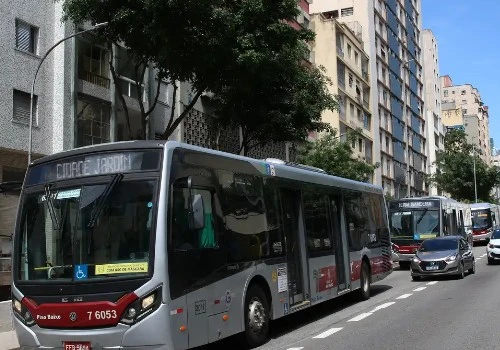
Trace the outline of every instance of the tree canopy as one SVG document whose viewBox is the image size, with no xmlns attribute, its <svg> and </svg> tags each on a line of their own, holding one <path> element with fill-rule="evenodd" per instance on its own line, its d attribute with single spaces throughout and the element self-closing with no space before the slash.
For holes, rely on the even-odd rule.
<svg viewBox="0 0 500 350">
<path fill-rule="evenodd" d="M 89 21 L 93 23 L 109 22 L 107 26 L 96 32 L 102 39 L 114 43 L 120 43 L 127 47 L 136 62 L 138 86 L 144 77 L 146 64 L 150 64 L 157 70 L 158 78 L 168 82 L 185 81 L 190 83 L 194 96 L 179 116 L 175 116 L 173 108 L 163 137 L 167 139 L 193 107 L 203 92 L 211 92 L 216 123 L 242 128 L 244 149 L 270 141 L 291 141 L 305 137 L 307 131 L 326 129 L 326 125 L 321 122 L 321 112 L 326 109 L 333 109 L 337 106 L 335 98 L 328 93 L 326 86 L 329 82 L 321 69 L 304 64 L 303 58 L 308 54 L 306 43 L 314 40 L 314 33 L 306 28 L 295 29 L 290 24 L 299 14 L 296 0 L 246 0 L 242 1 L 222 0 L 108 0 L 63 0 L 64 19 L 79 23 Z M 142 119 L 147 119 L 152 109 L 147 110 L 141 105 Z M 155 102 L 160 91 L 158 85 Z M 178 92 L 174 83 L 174 95 Z"/>
<path fill-rule="evenodd" d="M 323 169 L 329 174 L 358 181 L 367 182 L 372 178 L 375 169 L 379 167 L 378 163 L 372 165 L 363 160 L 354 157 L 351 145 L 351 141 L 357 138 L 359 131 L 347 133 L 345 141 L 341 140 L 335 129 L 320 136 L 317 140 L 307 143 L 300 151 L 298 158 L 298 162 L 308 165 Z"/>
<path fill-rule="evenodd" d="M 437 187 L 445 192 L 450 194 L 452 198 L 463 201 L 475 202 L 474 173 L 474 159 L 475 161 L 477 193 L 478 201 L 484 201 L 489 202 L 493 201 L 491 194 L 493 188 L 500 184 L 500 170 L 496 167 L 489 167 L 477 154 L 482 151 L 478 149 L 473 145 L 468 143 L 466 137 L 466 133 L 462 130 L 449 130 L 445 136 L 444 151 L 438 151 L 437 156 L 436 164 L 438 171 L 429 178 Z"/>
</svg>

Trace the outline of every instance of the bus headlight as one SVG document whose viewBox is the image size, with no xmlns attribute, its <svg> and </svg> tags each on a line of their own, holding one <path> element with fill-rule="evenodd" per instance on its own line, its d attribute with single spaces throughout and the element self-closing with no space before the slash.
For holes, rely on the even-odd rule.
<svg viewBox="0 0 500 350">
<path fill-rule="evenodd" d="M 143 297 L 133 302 L 125 311 L 122 317 L 121 322 L 126 324 L 131 325 L 141 320 L 154 311 L 158 308 L 161 303 L 161 293 L 162 289 L 161 286 L 151 292 L 147 294 Z"/>
<path fill-rule="evenodd" d="M 12 302 L 12 306 L 14 315 L 21 321 L 26 325 L 30 327 L 34 325 L 35 323 L 34 319 L 29 311 L 20 301 L 13 297 Z"/>
</svg>

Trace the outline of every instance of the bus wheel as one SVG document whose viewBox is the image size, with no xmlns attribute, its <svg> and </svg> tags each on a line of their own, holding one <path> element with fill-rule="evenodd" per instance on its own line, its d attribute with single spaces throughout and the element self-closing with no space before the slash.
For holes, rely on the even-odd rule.
<svg viewBox="0 0 500 350">
<path fill-rule="evenodd" d="M 366 262 L 363 262 L 361 267 L 360 278 L 360 283 L 359 298 L 362 300 L 368 300 L 370 297 L 371 286 L 370 281 L 370 275 L 368 266 Z"/>
<path fill-rule="evenodd" d="M 247 345 L 251 348 L 253 348 L 263 344 L 267 339 L 269 328 L 269 303 L 263 290 L 257 285 L 251 285 L 247 292 L 245 303 L 246 307 L 245 312 L 245 338 Z"/>
</svg>

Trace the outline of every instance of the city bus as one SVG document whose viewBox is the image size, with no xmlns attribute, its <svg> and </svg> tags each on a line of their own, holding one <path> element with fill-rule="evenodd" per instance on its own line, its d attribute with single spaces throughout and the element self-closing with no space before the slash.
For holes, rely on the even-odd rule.
<svg viewBox="0 0 500 350">
<path fill-rule="evenodd" d="M 495 204 L 487 203 L 474 203 L 470 205 L 471 207 L 472 222 L 473 238 L 474 242 L 485 241 L 489 241 L 493 230 L 500 227 L 498 220 L 500 219 L 500 206 Z"/>
<path fill-rule="evenodd" d="M 129 141 L 86 147 L 44 157 L 30 165 L 23 185 L 14 238 L 12 301 L 15 328 L 21 347 L 77 349 L 187 349 L 214 342 L 236 334 L 252 348 L 266 342 L 270 322 L 354 290 L 361 299 L 369 299 L 371 283 L 384 279 L 392 272 L 390 237 L 383 189 L 378 186 L 330 176 L 319 169 L 276 160 L 258 160 L 171 141 Z"/>
<path fill-rule="evenodd" d="M 391 239 L 393 250 L 397 255 L 400 267 L 409 267 L 413 256 L 423 240 L 436 237 L 448 235 L 462 235 L 472 246 L 471 217 L 470 205 L 442 196 L 427 196 L 425 197 L 415 197 L 389 201 L 389 220 Z"/>
</svg>

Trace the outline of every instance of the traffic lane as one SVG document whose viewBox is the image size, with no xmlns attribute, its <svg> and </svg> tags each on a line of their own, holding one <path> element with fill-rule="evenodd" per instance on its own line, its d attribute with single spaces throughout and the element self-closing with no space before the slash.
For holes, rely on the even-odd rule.
<svg viewBox="0 0 500 350">
<path fill-rule="evenodd" d="M 410 292 L 402 294 L 386 303 L 391 305 L 362 313 L 345 322 L 339 322 L 317 330 L 316 334 L 282 349 L 308 350 L 323 349 L 347 350 L 356 349 L 414 349 L 420 350 L 451 349 L 499 349 L 500 333 L 497 329 L 500 322 L 500 314 L 495 312 L 500 284 L 500 265 L 487 265 L 483 257 L 477 262 L 475 275 L 468 275 L 462 281 L 449 277 L 442 277 L 412 284 L 416 287 Z"/>
<path fill-rule="evenodd" d="M 414 283 L 411 282 L 411 278 L 408 270 L 400 271 L 397 267 L 393 273 L 383 280 L 378 282 L 372 286 L 372 296 L 369 300 L 360 302 L 356 296 L 356 292 L 349 293 L 329 301 L 324 302 L 272 322 L 270 329 L 270 340 L 264 345 L 256 349 L 280 349 L 294 342 L 301 341 L 309 335 L 315 333 L 320 328 L 333 323 L 339 322 L 368 308 L 373 307 L 413 287 Z M 240 348 L 238 335 L 207 346 L 201 347 L 199 349 L 208 350 L 226 348 Z"/>
</svg>

